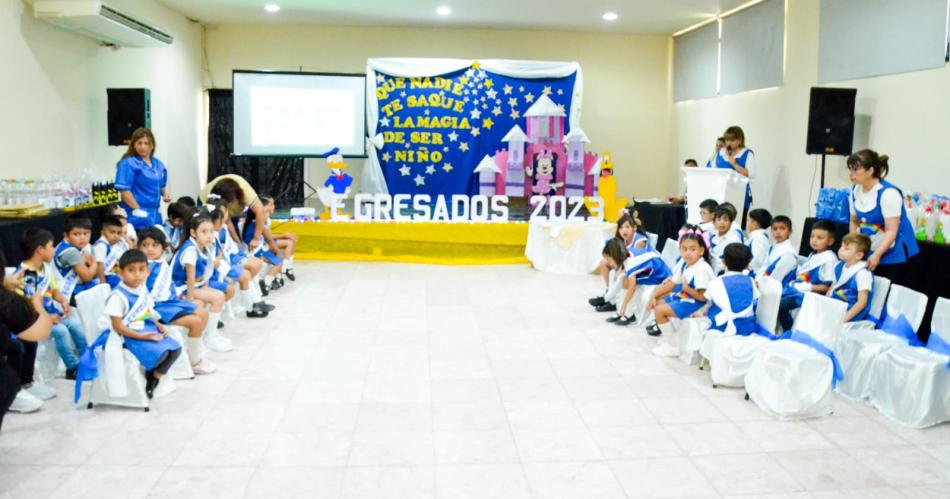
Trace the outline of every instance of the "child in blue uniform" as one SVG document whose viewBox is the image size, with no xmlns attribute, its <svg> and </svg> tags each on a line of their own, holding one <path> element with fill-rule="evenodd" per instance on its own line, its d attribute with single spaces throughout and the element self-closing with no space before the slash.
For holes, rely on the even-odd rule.
<svg viewBox="0 0 950 499">
<path fill-rule="evenodd" d="M 867 268 L 864 259 L 870 250 L 871 246 L 871 239 L 864 235 L 851 233 L 844 237 L 838 255 L 841 261 L 834 266 L 826 265 L 823 269 L 822 280 L 832 281 L 827 292 L 827 296 L 847 302 L 849 307 L 844 318 L 844 322 L 863 320 L 868 314 L 873 283 L 873 276 Z"/>
<path fill-rule="evenodd" d="M 75 305 L 74 295 L 100 284 L 96 277 L 97 269 L 97 263 L 89 245 L 92 223 L 90 219 L 79 214 L 74 214 L 67 217 L 65 224 L 64 239 L 55 247 L 54 263 L 62 279 L 59 291 L 69 300 L 70 305 Z"/>
<path fill-rule="evenodd" d="M 177 251 L 172 261 L 172 277 L 178 296 L 196 303 L 202 303 L 210 305 L 209 319 L 203 337 L 205 345 L 213 351 L 221 352 L 233 350 L 232 342 L 217 333 L 218 325 L 225 302 L 225 294 L 222 286 L 214 284 L 211 280 L 214 269 L 214 227 L 211 217 L 207 211 L 201 210 L 194 214 L 188 222 L 188 232 L 190 236 Z"/>
<path fill-rule="evenodd" d="M 822 279 L 822 269 L 828 266 L 833 266 L 837 264 L 837 257 L 831 249 L 835 240 L 835 227 L 833 223 L 826 220 L 818 220 L 813 224 L 810 240 L 810 245 L 813 251 L 805 262 L 798 266 L 795 273 L 795 277 L 783 290 L 778 317 L 778 322 L 785 331 L 791 330 L 793 323 L 792 311 L 801 307 L 805 292 L 825 293 L 832 281 Z"/>
<path fill-rule="evenodd" d="M 737 231 L 732 227 L 735 220 L 735 211 L 730 209 L 722 204 L 714 211 L 714 224 L 715 230 L 710 238 L 711 265 L 717 275 L 724 270 L 721 260 L 723 252 L 725 247 L 732 243 L 742 243 L 741 231 Z"/>
<path fill-rule="evenodd" d="M 655 300 L 647 307 L 655 311 L 656 323 L 647 328 L 649 335 L 665 335 L 658 347 L 653 350 L 654 354 L 660 356 L 679 356 L 679 350 L 675 336 L 676 330 L 670 322 L 671 318 L 686 319 L 706 305 L 705 291 L 715 275 L 709 263 L 710 254 L 707 240 L 709 236 L 696 226 L 690 226 L 680 233 L 679 244 L 683 265 L 674 269 L 672 276 L 661 284 L 655 291 Z"/>
<path fill-rule="evenodd" d="M 271 233 L 270 226 L 264 228 L 277 244 L 277 248 L 280 249 L 284 256 L 283 263 L 283 274 L 292 281 L 295 281 L 294 267 L 294 260 L 298 237 L 293 231 L 287 231 L 276 235 Z M 260 195 L 259 198 L 263 204 L 266 213 L 268 217 L 274 214 L 276 206 L 273 198 L 267 195 Z"/>
<path fill-rule="evenodd" d="M 214 221 L 215 235 L 214 247 L 216 254 L 216 267 L 212 276 L 211 280 L 227 284 L 226 299 L 230 300 L 234 296 L 238 296 L 238 304 L 245 309 L 246 316 L 250 318 L 262 318 L 267 316 L 269 310 L 263 305 L 255 305 L 254 297 L 251 291 L 251 275 L 243 266 L 247 259 L 246 254 L 242 257 L 239 247 L 230 237 L 229 232 L 225 226 L 227 207 L 223 202 L 216 202 L 205 205 L 214 208 L 210 215 Z"/>
<path fill-rule="evenodd" d="M 244 242 L 248 247 L 249 254 L 258 258 L 272 266 L 260 284 L 262 293 L 267 296 L 270 290 L 274 290 L 278 289 L 283 285 L 283 281 L 280 277 L 281 269 L 283 261 L 283 255 L 280 249 L 275 247 L 276 243 L 270 235 L 268 224 L 265 224 L 262 228 L 262 236 L 257 247 L 250 248 L 256 228 L 257 223 L 255 214 L 251 211 L 247 211 L 242 233 L 242 238 Z M 274 242 L 273 247 L 270 242 Z"/>
<path fill-rule="evenodd" d="M 772 216 L 768 210 L 759 208 L 749 211 L 747 219 L 747 227 L 748 233 L 745 244 L 750 249 L 752 258 L 749 264 L 749 269 L 753 275 L 758 275 L 767 262 L 768 254 L 771 245 L 769 235 L 769 230 L 772 224 Z"/>
<path fill-rule="evenodd" d="M 164 324 L 180 326 L 189 330 L 184 342 L 190 363 L 195 374 L 211 374 L 217 367 L 202 355 L 202 336 L 208 322 L 208 313 L 203 303 L 184 300 L 178 297 L 171 275 L 171 266 L 162 258 L 167 245 L 164 233 L 158 227 L 150 227 L 138 232 L 138 247 L 148 258 L 149 275 L 146 281 L 146 286 L 154 302 L 154 309 L 159 315 L 159 321 Z"/>
<path fill-rule="evenodd" d="M 713 199 L 704 199 L 699 206 L 699 212 L 702 221 L 699 226 L 702 230 L 710 234 L 715 233 L 714 216 L 715 211 L 718 207 L 719 203 Z"/>
<path fill-rule="evenodd" d="M 723 262 L 727 272 L 712 281 L 706 290 L 705 297 L 711 303 L 707 315 L 711 322 L 709 330 L 728 335 L 750 335 L 759 329 L 756 323 L 755 310 L 759 294 L 753 278 L 744 272 L 752 258 L 751 249 L 740 243 L 731 243 L 723 250 Z"/>
<path fill-rule="evenodd" d="M 767 255 L 766 261 L 759 275 L 769 276 L 776 280 L 785 288 L 795 277 L 795 270 L 798 264 L 797 253 L 789 238 L 792 230 L 792 223 L 790 218 L 782 214 L 773 218 L 771 227 L 773 237 L 775 241 Z"/>
<path fill-rule="evenodd" d="M 622 287 L 610 297 L 609 301 L 615 304 L 620 298 L 622 289 L 622 302 L 615 315 L 606 320 L 619 326 L 625 326 L 638 321 L 634 312 L 627 313 L 627 308 L 635 293 L 638 285 L 649 286 L 657 286 L 671 276 L 671 271 L 657 252 L 648 247 L 638 248 L 634 247 L 629 252 L 618 239 L 613 239 L 607 243 L 604 252 L 610 266 L 618 271 L 622 280 Z"/>
<path fill-rule="evenodd" d="M 126 252 L 119 261 L 120 275 L 122 280 L 106 301 L 105 314 L 111 318 L 111 332 L 123 336 L 124 347 L 135 356 L 146 371 L 146 394 L 150 399 L 161 377 L 165 375 L 177 359 L 181 353 L 181 344 L 168 336 L 164 326 L 158 322 L 159 315 L 154 309 L 154 303 L 145 285 L 149 273 L 148 262 L 145 254 L 135 248 Z"/>
<path fill-rule="evenodd" d="M 168 205 L 167 210 L 167 219 L 163 222 L 162 227 L 166 237 L 169 247 L 176 248 L 182 243 L 182 237 L 185 213 L 191 210 L 176 201 Z"/>
<path fill-rule="evenodd" d="M 92 246 L 92 250 L 97 262 L 97 273 L 99 282 L 107 282 L 113 290 L 121 281 L 118 275 L 118 261 L 122 254 L 129 249 L 127 241 L 123 236 L 123 223 L 117 216 L 103 218 L 100 238 Z"/>
<path fill-rule="evenodd" d="M 635 248 L 642 249 L 649 246 L 649 239 L 643 232 L 641 227 L 636 218 L 627 213 L 623 213 L 617 221 L 614 239 L 621 243 L 627 252 Z M 611 266 L 605 252 L 598 268 L 599 272 L 603 278 L 605 286 L 604 293 L 588 300 L 589 304 L 599 312 L 605 312 L 616 311 L 616 304 L 608 303 L 606 296 L 619 285 L 617 280 L 620 276 L 616 271 L 622 261 Z"/>
</svg>

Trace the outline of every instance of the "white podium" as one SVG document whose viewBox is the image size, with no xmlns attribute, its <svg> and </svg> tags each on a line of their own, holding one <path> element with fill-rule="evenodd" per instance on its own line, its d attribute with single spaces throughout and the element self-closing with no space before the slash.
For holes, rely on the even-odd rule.
<svg viewBox="0 0 950 499">
<path fill-rule="evenodd" d="M 687 204 L 687 223 L 696 224 L 702 223 L 699 204 L 706 199 L 713 199 L 720 203 L 728 201 L 734 205 L 741 216 L 745 200 L 745 194 L 749 180 L 731 169 L 715 168 L 682 167 L 686 182 Z"/>
</svg>

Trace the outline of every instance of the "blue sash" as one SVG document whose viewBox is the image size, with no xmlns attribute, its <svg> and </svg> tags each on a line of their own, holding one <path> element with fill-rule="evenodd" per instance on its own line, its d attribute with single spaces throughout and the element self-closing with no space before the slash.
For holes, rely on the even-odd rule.
<svg viewBox="0 0 950 499">
<path fill-rule="evenodd" d="M 832 388 L 836 388 L 838 382 L 844 379 L 843 373 L 840 365 L 833 351 L 803 331 L 797 330 L 792 330 L 787 332 L 777 339 L 784 340 L 790 340 L 810 347 L 821 354 L 826 356 L 831 360 L 833 367 Z"/>
<path fill-rule="evenodd" d="M 912 326 L 902 312 L 896 319 L 888 315 L 886 307 L 884 313 L 876 327 L 884 332 L 906 340 L 910 346 L 914 346 L 919 347 L 924 345 L 918 338 Z"/>
<path fill-rule="evenodd" d="M 950 343 L 948 343 L 941 337 L 931 330 L 930 336 L 926 345 L 925 348 L 937 353 L 950 356 Z M 950 368 L 950 361 L 948 361 L 947 367 Z"/>
<path fill-rule="evenodd" d="M 86 381 L 92 381 L 98 377 L 98 366 L 95 354 L 95 350 L 100 348 L 104 349 L 110 332 L 107 330 L 102 332 L 99 336 L 81 355 L 77 369 L 74 392 L 74 403 L 78 403 L 81 397 L 82 382 Z"/>
</svg>

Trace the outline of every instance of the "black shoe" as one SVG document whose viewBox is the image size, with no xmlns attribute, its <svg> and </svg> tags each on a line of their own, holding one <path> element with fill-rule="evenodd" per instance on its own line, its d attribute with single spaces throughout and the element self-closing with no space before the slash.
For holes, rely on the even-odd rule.
<svg viewBox="0 0 950 499">
<path fill-rule="evenodd" d="M 602 297 L 604 296 L 598 296 L 588 300 L 588 302 L 591 306 L 596 307 L 600 306 L 606 303 L 606 300 Z"/>
<path fill-rule="evenodd" d="M 662 333 L 659 328 L 656 322 L 646 327 L 646 329 L 647 333 L 651 336 L 660 336 Z"/>
<path fill-rule="evenodd" d="M 631 316 L 624 316 L 620 318 L 620 320 L 615 321 L 613 325 L 622 326 L 626 326 L 636 322 L 636 318 L 634 314 L 629 315 Z"/>
<path fill-rule="evenodd" d="M 275 280 L 279 282 L 280 287 L 283 287 L 287 284 L 281 275 L 278 275 Z"/>
<path fill-rule="evenodd" d="M 606 322 L 611 323 L 616 323 L 617 321 L 621 320 L 622 316 L 618 314 L 616 314 L 606 319 Z"/>
<path fill-rule="evenodd" d="M 284 272 L 284 273 L 287 277 L 289 279 L 292 281 L 295 281 L 295 275 L 293 271 L 293 269 L 289 269 Z"/>
<path fill-rule="evenodd" d="M 258 302 L 253 304 L 253 310 L 257 310 L 266 312 L 270 312 L 276 309 L 276 306 L 269 304 L 263 302 Z"/>
<path fill-rule="evenodd" d="M 267 317 L 269 313 L 265 311 L 261 310 L 254 309 L 246 312 L 246 316 L 249 318 L 263 318 Z"/>
<path fill-rule="evenodd" d="M 217 324 L 217 329 L 220 329 L 224 328 L 225 324 L 221 321 L 219 320 Z"/>
<path fill-rule="evenodd" d="M 281 285 L 279 281 L 275 279 L 271 284 L 271 291 L 275 291 L 279 289 L 280 289 Z"/>
<path fill-rule="evenodd" d="M 148 399 L 152 399 L 154 390 L 157 385 L 159 381 L 154 375 L 153 371 L 146 371 L 146 380 L 145 391 Z"/>
<path fill-rule="evenodd" d="M 617 310 L 617 309 L 616 305 L 609 303 L 605 303 L 594 308 L 598 312 L 612 312 Z"/>
<path fill-rule="evenodd" d="M 65 379 L 70 380 L 75 380 L 77 375 L 77 369 L 79 369 L 75 367 L 71 369 L 67 369 L 65 375 Z"/>
<path fill-rule="evenodd" d="M 269 295 L 269 287 L 264 283 L 266 282 L 262 279 L 258 282 L 261 292 L 262 296 L 266 296 L 265 297 Z"/>
</svg>

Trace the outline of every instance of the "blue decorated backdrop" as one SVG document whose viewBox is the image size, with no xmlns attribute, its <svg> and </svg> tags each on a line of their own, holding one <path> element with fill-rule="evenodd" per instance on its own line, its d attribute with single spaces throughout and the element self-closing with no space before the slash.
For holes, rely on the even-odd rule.
<svg viewBox="0 0 950 499">
<path fill-rule="evenodd" d="M 471 68 L 437 76 L 414 78 L 395 77 L 378 72 L 376 77 L 379 112 L 378 133 L 383 133 L 385 144 L 378 153 L 381 166 L 390 194 L 428 194 L 432 196 L 459 194 L 475 195 L 478 188 L 474 169 L 486 154 L 491 155 L 506 145 L 500 141 L 515 124 L 525 129 L 524 114 L 538 97 L 545 94 L 569 115 L 576 74 L 561 78 L 526 79 L 510 77 L 484 70 L 476 63 Z M 570 130 L 565 118 L 565 133 Z"/>
</svg>

